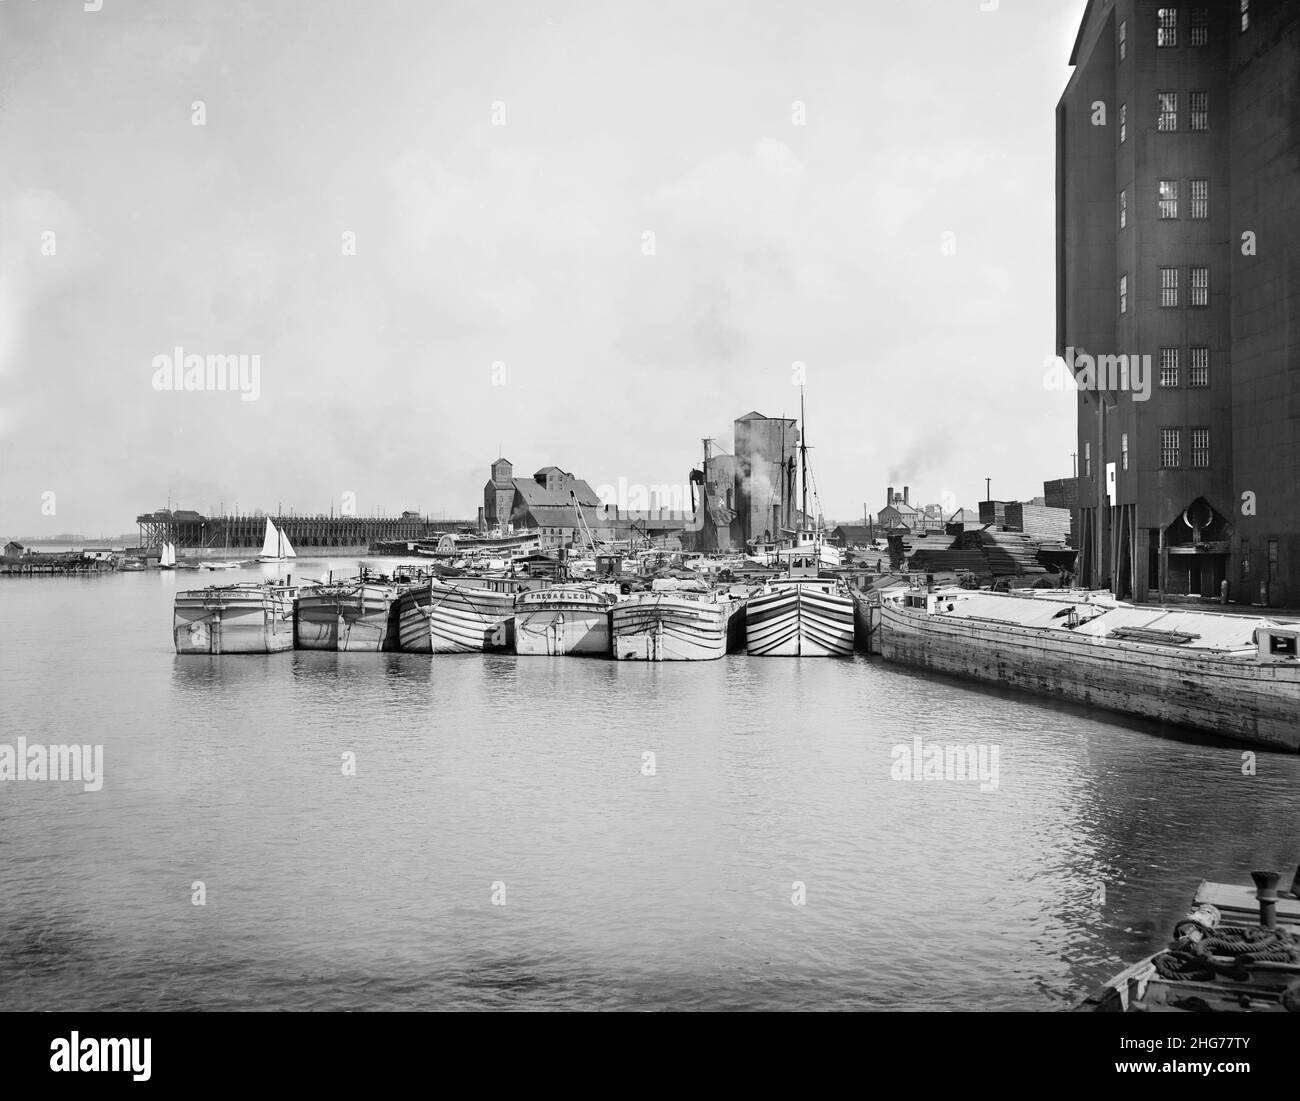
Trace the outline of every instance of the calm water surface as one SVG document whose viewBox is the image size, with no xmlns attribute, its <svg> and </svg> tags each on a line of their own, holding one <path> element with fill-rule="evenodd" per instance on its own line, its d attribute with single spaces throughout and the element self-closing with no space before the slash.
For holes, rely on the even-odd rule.
<svg viewBox="0 0 1300 1101">
<path fill-rule="evenodd" d="M 874 660 L 746 659 L 655 666 L 579 659 L 306 653 L 178 659 L 169 636 L 175 589 L 253 577 L 254 573 L 125 574 L 95 579 L 0 579 L 0 683 L 6 742 L 103 744 L 104 788 L 85 793 L 79 783 L 0 783 L 0 1009 L 397 1009 L 402 1008 L 1063 1009 L 1112 972 L 1163 943 L 1201 878 L 1246 882 L 1252 866 L 1292 871 L 1300 858 L 1296 797 L 1300 758 L 1260 752 L 1256 777 L 1242 776 L 1240 747 L 1046 701 L 927 677 Z M 997 745 L 1000 784 L 892 780 L 893 746 L 927 743 Z M 193 882 L 203 881 L 207 905 L 192 904 Z M 345 753 L 356 754 L 356 776 L 342 775 Z M 298 562 L 296 570 L 317 575 L 325 563 Z"/>
</svg>

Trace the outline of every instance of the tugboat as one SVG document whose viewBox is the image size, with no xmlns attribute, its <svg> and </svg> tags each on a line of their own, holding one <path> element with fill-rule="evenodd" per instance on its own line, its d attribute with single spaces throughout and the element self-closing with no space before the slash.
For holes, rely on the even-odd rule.
<svg viewBox="0 0 1300 1101">
<path fill-rule="evenodd" d="M 1083 1012 L 1300 1012 L 1300 867 L 1287 893 L 1278 890 L 1281 875 L 1274 871 L 1252 871 L 1255 888 L 1203 882 L 1195 894 L 1193 908 L 1175 927 L 1169 947 L 1122 971 L 1075 1008 Z"/>
</svg>

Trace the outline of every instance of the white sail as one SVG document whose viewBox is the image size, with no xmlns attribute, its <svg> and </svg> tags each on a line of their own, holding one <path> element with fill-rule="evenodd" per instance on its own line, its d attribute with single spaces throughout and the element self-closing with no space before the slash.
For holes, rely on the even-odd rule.
<svg viewBox="0 0 1300 1101">
<path fill-rule="evenodd" d="M 266 523 L 263 546 L 260 553 L 262 557 L 277 559 L 281 556 L 279 546 L 278 533 L 276 528 L 268 516 Z"/>
<path fill-rule="evenodd" d="M 281 544 L 281 556 L 288 558 L 297 557 L 296 552 L 293 547 L 285 530 L 282 527 L 279 531 Z"/>
<path fill-rule="evenodd" d="M 168 542 L 163 545 L 160 561 L 160 567 L 171 567 L 176 565 L 176 559 L 174 545 Z"/>
</svg>

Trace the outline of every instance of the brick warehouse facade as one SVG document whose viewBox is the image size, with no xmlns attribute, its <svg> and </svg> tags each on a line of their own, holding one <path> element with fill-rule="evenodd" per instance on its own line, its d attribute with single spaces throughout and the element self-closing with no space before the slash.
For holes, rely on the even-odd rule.
<svg viewBox="0 0 1300 1101">
<path fill-rule="evenodd" d="M 1300 6 L 1287 0 L 1212 0 L 1175 4 L 1134 0 L 1090 0 L 1070 60 L 1074 70 L 1057 109 L 1057 345 L 1078 381 L 1079 581 L 1141 600 L 1167 595 L 1217 596 L 1225 580 L 1233 601 L 1285 605 L 1300 602 L 1300 432 L 1300 43 Z"/>
</svg>

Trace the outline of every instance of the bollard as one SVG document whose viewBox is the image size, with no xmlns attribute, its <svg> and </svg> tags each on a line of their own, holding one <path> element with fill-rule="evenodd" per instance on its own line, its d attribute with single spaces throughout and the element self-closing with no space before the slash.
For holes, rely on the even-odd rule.
<svg viewBox="0 0 1300 1101">
<path fill-rule="evenodd" d="M 1220 603 L 1224 605 L 1228 603 L 1229 584 L 1226 579 L 1221 582 L 1220 589 Z"/>
<path fill-rule="evenodd" d="M 1276 906 L 1278 897 L 1277 884 L 1280 879 L 1280 873 L 1271 871 L 1254 871 L 1250 873 L 1257 887 L 1257 897 L 1259 901 L 1260 923 L 1261 927 L 1272 930 L 1276 928 Z"/>
</svg>

